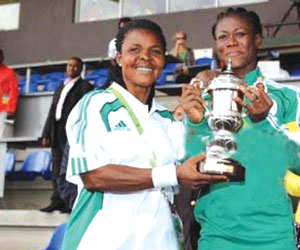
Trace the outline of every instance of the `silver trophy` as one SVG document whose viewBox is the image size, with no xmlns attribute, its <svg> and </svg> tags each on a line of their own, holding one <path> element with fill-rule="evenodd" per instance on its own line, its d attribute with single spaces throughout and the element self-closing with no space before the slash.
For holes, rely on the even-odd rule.
<svg viewBox="0 0 300 250">
<path fill-rule="evenodd" d="M 207 90 L 211 97 L 211 110 L 207 112 L 208 116 L 208 123 L 213 132 L 213 139 L 206 144 L 206 161 L 200 164 L 199 169 L 200 172 L 208 174 L 219 174 L 228 176 L 231 181 L 243 181 L 245 178 L 245 168 L 237 161 L 231 158 L 237 149 L 237 144 L 234 138 L 234 133 L 240 129 L 243 123 L 242 118 L 242 107 L 234 101 L 235 96 L 243 99 L 243 93 L 239 90 L 239 86 L 244 83 L 243 81 L 234 74 L 231 68 L 231 60 L 229 59 L 226 70 L 212 80 L 210 85 L 208 86 Z"/>
</svg>

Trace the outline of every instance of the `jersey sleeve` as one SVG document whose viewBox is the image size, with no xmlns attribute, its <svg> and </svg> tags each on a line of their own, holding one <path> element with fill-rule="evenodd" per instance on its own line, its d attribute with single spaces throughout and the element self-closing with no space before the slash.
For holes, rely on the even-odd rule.
<svg viewBox="0 0 300 250">
<path fill-rule="evenodd" d="M 300 120 L 300 90 L 295 87 L 284 87 L 286 88 L 282 88 L 283 96 L 283 102 L 285 107 L 284 122 L 285 123 L 294 122 L 299 122 Z"/>
<path fill-rule="evenodd" d="M 277 83 L 270 80 L 266 80 L 267 85 L 270 93 L 269 94 L 274 103 L 269 113 L 268 119 L 273 126 L 280 129 L 286 124 L 295 122 L 299 124 L 300 118 L 300 91 L 297 87 Z"/>
<path fill-rule="evenodd" d="M 93 91 L 83 97 L 74 108 L 70 114 L 67 122 L 66 129 L 68 140 L 70 147 L 67 175 L 67 179 L 72 182 L 76 183 L 72 177 L 77 177 L 82 173 L 88 172 L 110 163 L 109 155 L 105 153 L 105 143 L 103 143 L 103 138 L 106 134 L 106 130 L 100 115 L 101 104 L 99 105 L 98 101 L 102 96 L 96 93 L 98 91 Z"/>
</svg>

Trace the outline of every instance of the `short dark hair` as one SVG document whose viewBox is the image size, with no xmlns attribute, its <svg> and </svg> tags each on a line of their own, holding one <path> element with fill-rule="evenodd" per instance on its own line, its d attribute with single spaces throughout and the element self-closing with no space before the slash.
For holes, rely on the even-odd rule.
<svg viewBox="0 0 300 250">
<path fill-rule="evenodd" d="M 147 19 L 135 19 L 130 22 L 124 27 L 120 29 L 117 35 L 116 40 L 116 46 L 117 52 L 121 53 L 122 46 L 125 38 L 126 34 L 134 30 L 146 30 L 151 31 L 156 34 L 161 43 L 164 53 L 166 50 L 166 42 L 165 37 L 160 26 L 154 22 Z"/>
<path fill-rule="evenodd" d="M 216 40 L 216 36 L 215 31 L 216 33 L 216 27 L 219 21 L 226 17 L 238 16 L 239 17 L 249 22 L 252 26 L 254 34 L 258 34 L 262 35 L 262 24 L 261 24 L 259 16 L 253 11 L 249 11 L 246 9 L 242 7 L 232 8 L 231 6 L 229 9 L 228 7 L 225 11 L 218 14 L 217 19 L 213 26 L 212 27 L 212 34 L 214 39 Z"/>
<path fill-rule="evenodd" d="M 119 19 L 118 23 L 118 27 L 120 30 L 121 26 L 120 28 L 121 23 L 127 23 L 131 21 L 132 19 L 128 17 L 123 17 Z"/>
<path fill-rule="evenodd" d="M 166 41 L 161 28 L 159 25 L 152 21 L 145 19 L 137 19 L 130 21 L 127 25 L 120 29 L 117 35 L 116 40 L 116 46 L 117 52 L 121 53 L 122 46 L 125 38 L 128 33 L 134 30 L 145 30 L 150 31 L 156 34 L 161 43 L 163 48 L 163 52 L 167 51 L 166 50 Z M 116 82 L 120 85 L 127 89 L 123 77 L 121 67 L 117 64 L 115 64 L 111 69 L 112 74 L 110 80 Z M 155 94 L 155 89 L 153 84 L 150 94 L 148 98 L 147 103 L 150 107 Z M 105 89 L 109 86 L 110 86 L 111 82 L 107 82 L 102 88 Z"/>
<path fill-rule="evenodd" d="M 76 60 L 79 64 L 81 70 L 83 67 L 83 62 L 81 58 L 74 56 L 68 59 L 69 60 Z"/>
</svg>

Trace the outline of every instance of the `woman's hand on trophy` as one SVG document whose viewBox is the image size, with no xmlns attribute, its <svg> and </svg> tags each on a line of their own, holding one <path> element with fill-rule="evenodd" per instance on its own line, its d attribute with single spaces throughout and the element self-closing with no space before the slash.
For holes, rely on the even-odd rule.
<svg viewBox="0 0 300 250">
<path fill-rule="evenodd" d="M 179 183 L 184 183 L 191 187 L 193 189 L 198 189 L 206 185 L 208 185 L 220 182 L 224 182 L 229 180 L 228 177 L 227 177 L 223 175 L 219 175 L 203 174 L 198 171 L 198 167 L 200 163 L 204 161 L 206 157 L 206 153 L 201 153 L 203 154 L 193 157 L 190 158 L 181 165 L 178 166 L 176 172 L 177 170 L 177 176 Z"/>
<path fill-rule="evenodd" d="M 235 98 L 235 101 L 240 105 L 247 109 L 247 112 L 250 118 L 253 122 L 259 122 L 263 120 L 267 117 L 270 110 L 273 104 L 273 102 L 266 92 L 262 91 L 257 90 L 259 89 L 242 85 L 240 87 L 240 91 L 248 98 L 251 103 L 247 104 L 245 101 L 238 97 Z"/>
<path fill-rule="evenodd" d="M 215 70 L 205 70 L 200 72 L 196 75 L 196 77 L 198 80 L 203 82 L 204 83 L 204 87 L 207 88 L 210 84 L 212 80 L 220 74 L 221 73 Z"/>
<path fill-rule="evenodd" d="M 199 123 L 203 120 L 204 112 L 205 108 L 207 104 L 206 103 L 202 98 L 201 96 L 203 92 L 203 87 L 202 87 L 200 82 L 195 78 L 191 80 L 191 84 L 184 84 L 182 90 L 182 94 L 180 98 L 180 103 L 184 110 L 184 112 L 190 120 L 194 123 Z"/>
</svg>

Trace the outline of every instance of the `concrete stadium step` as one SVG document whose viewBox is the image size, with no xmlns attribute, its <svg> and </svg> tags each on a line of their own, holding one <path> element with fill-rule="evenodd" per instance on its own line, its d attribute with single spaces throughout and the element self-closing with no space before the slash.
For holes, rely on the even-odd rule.
<svg viewBox="0 0 300 250">
<path fill-rule="evenodd" d="M 0 209 L 33 209 L 38 210 L 49 205 L 52 192 L 52 186 L 51 181 L 45 181 L 42 177 L 38 177 L 33 181 L 10 181 L 6 180 L 5 182 L 4 197 L 0 199 Z"/>
<path fill-rule="evenodd" d="M 67 214 L 61 214 L 60 212 L 56 211 L 52 213 L 43 213 L 39 211 L 35 210 L 8 210 L 2 209 L 0 212 L 0 250 L 41 250 L 45 249 L 48 244 L 52 234 L 55 227 L 66 221 L 68 216 Z"/>
</svg>

